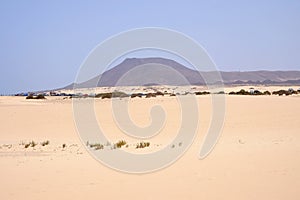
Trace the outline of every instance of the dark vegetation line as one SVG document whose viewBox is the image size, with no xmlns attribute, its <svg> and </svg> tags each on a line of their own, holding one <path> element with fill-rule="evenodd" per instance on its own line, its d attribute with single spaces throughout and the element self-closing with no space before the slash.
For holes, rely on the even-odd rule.
<svg viewBox="0 0 300 200">
<path fill-rule="evenodd" d="M 60 93 L 61 94 L 54 93 L 50 93 L 50 95 L 44 94 L 36 94 L 32 93 L 25 95 L 27 94 L 18 94 L 14 96 L 26 96 L 26 99 L 46 99 L 45 95 L 46 96 L 63 96 L 71 98 L 89 98 L 87 97 L 94 98 L 108 99 L 113 98 L 126 98 L 124 97 L 131 98 L 151 98 L 159 96 L 167 96 L 188 95 L 207 95 L 211 94 L 211 93 L 207 91 L 187 92 L 183 93 L 185 94 L 174 93 L 162 92 L 159 91 L 150 93 L 138 93 L 128 94 L 123 92 L 118 91 L 106 93 L 90 94 L 84 94 L 80 93 L 76 94 L 72 94 Z M 286 95 L 284 96 L 295 95 L 300 94 L 300 87 L 297 91 L 291 88 L 287 90 L 283 90 L 273 91 L 272 93 L 269 91 L 263 91 L 255 90 L 254 88 L 250 88 L 249 92 L 243 89 L 239 91 L 235 92 L 233 91 L 228 93 L 229 96 L 230 95 L 250 95 L 254 96 L 265 95 L 276 95 L 281 96 Z M 220 92 L 216 93 L 217 94 L 228 94 L 221 90 Z"/>
</svg>

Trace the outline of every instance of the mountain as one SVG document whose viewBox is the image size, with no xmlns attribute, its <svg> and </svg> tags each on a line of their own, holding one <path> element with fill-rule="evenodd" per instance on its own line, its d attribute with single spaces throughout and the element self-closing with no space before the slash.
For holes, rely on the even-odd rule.
<svg viewBox="0 0 300 200">
<path fill-rule="evenodd" d="M 155 58 L 127 58 L 121 63 L 99 75 L 89 80 L 82 83 L 70 84 L 62 89 L 72 89 L 76 84 L 76 87 L 83 88 L 107 86 L 136 86 L 145 85 L 143 86 L 152 85 L 185 85 L 189 84 L 194 85 L 205 85 L 205 82 L 199 72 L 191 69 L 175 61 L 170 59 L 154 57 Z M 224 84 L 231 85 L 238 85 L 249 84 L 253 85 L 257 84 L 272 85 L 281 85 L 300 84 L 300 71 L 265 71 L 231 72 L 220 72 Z M 213 72 L 200 72 L 206 77 L 213 75 Z"/>
</svg>

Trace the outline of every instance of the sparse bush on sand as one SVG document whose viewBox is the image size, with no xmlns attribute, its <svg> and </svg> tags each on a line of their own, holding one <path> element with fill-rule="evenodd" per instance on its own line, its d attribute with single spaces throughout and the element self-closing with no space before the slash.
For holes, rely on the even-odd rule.
<svg viewBox="0 0 300 200">
<path fill-rule="evenodd" d="M 129 95 L 123 92 L 117 91 L 115 91 L 111 93 L 100 93 L 95 95 L 95 98 L 99 98 L 103 99 L 107 98 L 111 99 L 109 98 L 118 98 L 129 97 Z"/>
<path fill-rule="evenodd" d="M 112 94 L 112 97 L 119 97 L 117 98 L 129 97 L 129 95 L 123 92 L 118 91 L 114 91 Z"/>
<path fill-rule="evenodd" d="M 195 95 L 206 95 L 210 94 L 210 92 L 204 91 L 202 92 L 195 92 Z"/>
<path fill-rule="evenodd" d="M 96 94 L 95 97 L 95 98 L 99 98 L 103 99 L 108 98 L 112 98 L 112 93 L 98 93 L 100 94 Z"/>
<path fill-rule="evenodd" d="M 25 98 L 27 99 L 34 99 L 34 96 L 32 95 L 30 95 Z"/>
<path fill-rule="evenodd" d="M 180 143 L 179 141 L 178 146 L 181 147 L 183 143 L 181 141 Z M 175 148 L 176 146 L 176 144 L 172 144 L 171 147 L 171 148 Z"/>
<path fill-rule="evenodd" d="M 36 96 L 30 95 L 25 98 L 27 99 L 46 99 L 44 95 L 40 94 L 39 94 Z"/>
<path fill-rule="evenodd" d="M 241 91 L 235 92 L 233 91 L 228 94 L 231 95 L 270 95 L 272 94 L 268 91 L 260 92 L 262 91 L 256 90 L 250 92 L 243 89 L 239 90 Z"/>
<path fill-rule="evenodd" d="M 248 95 L 251 93 L 247 91 L 246 91 L 243 89 L 242 89 L 235 94 L 240 95 Z"/>
<path fill-rule="evenodd" d="M 40 94 L 39 94 L 34 98 L 37 99 L 46 99 L 44 95 Z"/>
<path fill-rule="evenodd" d="M 26 148 L 30 147 L 34 147 L 38 144 L 36 142 L 32 141 L 28 143 L 25 143 L 24 147 Z"/>
<path fill-rule="evenodd" d="M 31 143 L 31 147 L 34 147 L 38 144 L 36 142 L 32 141 Z"/>
<path fill-rule="evenodd" d="M 96 150 L 104 149 L 104 145 L 103 145 L 99 143 L 94 143 L 96 144 L 89 144 L 87 145 L 91 148 L 94 148 Z"/>
<path fill-rule="evenodd" d="M 159 91 L 158 91 L 154 94 L 157 96 L 164 96 L 164 93 Z"/>
<path fill-rule="evenodd" d="M 41 145 L 44 146 L 51 144 L 49 143 L 51 142 L 47 140 L 47 141 L 42 142 Z"/>
<path fill-rule="evenodd" d="M 142 98 L 143 94 L 141 93 L 133 93 L 132 95 L 131 93 L 131 98 L 133 98 L 137 97 Z"/>
<path fill-rule="evenodd" d="M 149 147 L 150 146 L 150 142 L 141 142 L 136 145 L 137 150 L 138 148 L 142 148 Z"/>
<path fill-rule="evenodd" d="M 119 141 L 115 144 L 117 148 L 121 148 L 123 146 L 127 144 L 128 143 L 124 140 L 121 140 Z"/>
<path fill-rule="evenodd" d="M 228 94 L 230 95 L 250 95 L 250 92 L 246 91 L 243 89 L 241 89 L 241 90 L 237 92 L 233 92 L 233 91 Z"/>
<path fill-rule="evenodd" d="M 112 93 L 107 93 L 105 94 L 104 94 L 100 97 L 103 99 L 109 98 L 108 99 L 112 98 Z"/>
<path fill-rule="evenodd" d="M 154 93 L 147 93 L 146 96 L 146 98 L 155 97 L 156 97 L 156 94 Z"/>
<path fill-rule="evenodd" d="M 290 96 L 288 95 L 298 94 L 298 91 L 292 90 L 294 89 L 291 89 L 287 90 L 281 90 L 275 91 L 271 94 L 276 95 L 282 96 L 283 95 Z"/>
</svg>

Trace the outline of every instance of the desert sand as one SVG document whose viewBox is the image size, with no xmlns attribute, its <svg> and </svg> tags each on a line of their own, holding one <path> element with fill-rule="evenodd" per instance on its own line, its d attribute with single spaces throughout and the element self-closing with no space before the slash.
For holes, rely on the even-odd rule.
<svg viewBox="0 0 300 200">
<path fill-rule="evenodd" d="M 198 96 L 199 110 L 201 114 L 197 135 L 194 142 L 187 152 L 176 162 L 170 166 L 156 172 L 138 175 L 123 173 L 109 168 L 101 164 L 88 153 L 84 145 L 80 140 L 74 122 L 72 108 L 72 100 L 59 97 L 49 97 L 45 100 L 25 100 L 25 97 L 0 97 L 0 175 L 1 179 L 0 188 L 0 199 L 70 199 L 74 200 L 89 199 L 249 199 L 300 199 L 300 119 L 299 115 L 300 105 L 300 95 L 286 96 L 226 96 L 226 118 L 221 136 L 216 146 L 209 156 L 202 160 L 198 159 L 200 148 L 210 123 L 211 115 L 211 96 Z M 133 120 L 138 124 L 142 126 L 149 124 L 149 110 L 153 105 L 158 104 L 164 107 L 167 114 L 166 125 L 160 134 L 149 140 L 150 148 L 135 150 L 134 145 L 140 141 L 124 135 L 114 123 L 109 99 L 96 99 L 95 106 L 97 116 L 109 138 L 114 142 L 123 139 L 129 142 L 128 151 L 138 151 L 142 153 L 149 151 L 155 151 L 167 144 L 177 132 L 180 120 L 176 97 L 158 97 L 149 99 L 141 98 L 135 98 L 130 101 L 129 110 Z M 24 145 L 33 140 L 38 144 L 34 147 L 25 148 Z M 49 145 L 40 145 L 45 141 L 49 141 Z M 175 145 L 174 149 L 181 148 Z M 231 91 L 232 87 L 225 90 Z"/>
</svg>

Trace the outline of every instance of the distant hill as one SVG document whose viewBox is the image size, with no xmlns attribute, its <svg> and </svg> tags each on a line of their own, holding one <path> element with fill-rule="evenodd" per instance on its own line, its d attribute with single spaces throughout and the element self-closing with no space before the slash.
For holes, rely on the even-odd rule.
<svg viewBox="0 0 300 200">
<path fill-rule="evenodd" d="M 198 71 L 193 70 L 173 60 L 162 58 L 126 58 L 123 62 L 108 70 L 101 75 L 99 75 L 83 83 L 76 84 L 77 87 L 82 88 L 87 88 L 97 86 L 97 87 L 106 86 L 113 86 L 117 85 L 121 86 L 160 85 L 185 85 L 189 84 L 194 85 L 205 85 L 204 79 L 201 76 Z M 254 85 L 258 84 L 271 85 L 287 85 L 300 84 L 300 71 L 259 71 L 237 72 L 220 72 L 223 79 L 223 83 L 226 85 L 242 85 L 249 84 Z M 72 89 L 75 85 L 74 83 L 62 88 L 65 89 Z M 212 72 L 201 72 L 205 76 L 210 76 Z"/>
</svg>

